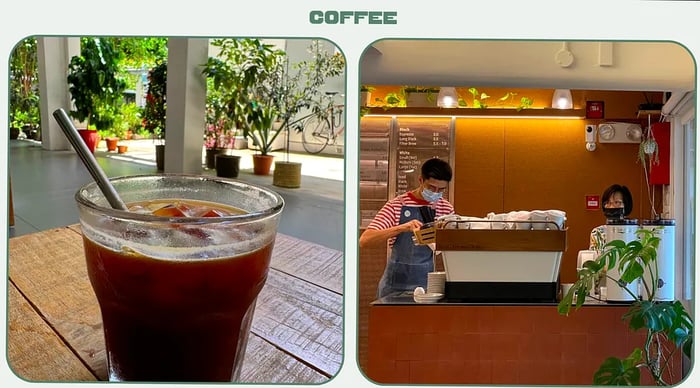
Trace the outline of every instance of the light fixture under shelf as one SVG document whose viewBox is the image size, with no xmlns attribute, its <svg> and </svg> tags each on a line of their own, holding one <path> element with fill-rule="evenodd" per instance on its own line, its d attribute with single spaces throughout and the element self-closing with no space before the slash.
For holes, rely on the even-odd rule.
<svg viewBox="0 0 700 388">
<path fill-rule="evenodd" d="M 573 109 L 573 100 L 572 95 L 570 89 L 556 89 L 553 94 L 552 101 L 552 108 L 561 109 Z"/>
<path fill-rule="evenodd" d="M 459 98 L 455 87 L 441 87 L 437 97 L 437 106 L 443 108 L 456 108 L 458 105 L 458 100 Z"/>
</svg>

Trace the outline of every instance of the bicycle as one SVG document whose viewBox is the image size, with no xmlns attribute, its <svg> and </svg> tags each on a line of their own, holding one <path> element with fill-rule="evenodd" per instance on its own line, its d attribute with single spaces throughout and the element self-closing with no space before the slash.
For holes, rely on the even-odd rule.
<svg viewBox="0 0 700 388">
<path fill-rule="evenodd" d="M 337 139 L 343 132 L 345 128 L 343 121 L 343 112 L 344 104 L 335 104 L 332 100 L 326 109 L 314 109 L 314 112 L 299 119 L 297 122 L 304 120 L 301 126 L 302 138 L 302 144 L 305 150 L 312 154 L 317 154 L 323 151 L 329 145 L 334 145 Z M 332 99 L 339 92 L 327 92 L 324 93 Z"/>
</svg>

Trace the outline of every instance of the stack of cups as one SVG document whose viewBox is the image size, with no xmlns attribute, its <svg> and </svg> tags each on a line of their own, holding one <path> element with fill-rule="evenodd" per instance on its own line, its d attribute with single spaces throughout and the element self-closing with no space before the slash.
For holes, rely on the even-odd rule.
<svg viewBox="0 0 700 388">
<path fill-rule="evenodd" d="M 444 294 L 445 288 L 446 274 L 443 270 L 442 272 L 428 272 L 427 287 L 426 293 L 435 293 Z"/>
</svg>

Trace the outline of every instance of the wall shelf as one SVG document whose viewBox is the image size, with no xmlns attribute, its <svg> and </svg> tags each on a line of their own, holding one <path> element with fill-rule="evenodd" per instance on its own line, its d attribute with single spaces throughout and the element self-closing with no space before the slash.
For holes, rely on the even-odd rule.
<svg viewBox="0 0 700 388">
<path fill-rule="evenodd" d="M 659 110 L 639 110 L 637 113 L 637 118 L 646 118 L 650 116 L 651 117 L 657 117 L 661 115 L 663 111 Z"/>
<path fill-rule="evenodd" d="M 369 110 L 364 115 L 379 116 L 456 116 L 460 117 L 497 118 L 545 118 L 568 119 L 585 119 L 585 109 L 565 109 L 543 108 L 531 108 L 519 110 L 512 108 L 450 108 L 428 107 L 394 107 L 390 108 L 378 107 L 364 107 Z"/>
</svg>

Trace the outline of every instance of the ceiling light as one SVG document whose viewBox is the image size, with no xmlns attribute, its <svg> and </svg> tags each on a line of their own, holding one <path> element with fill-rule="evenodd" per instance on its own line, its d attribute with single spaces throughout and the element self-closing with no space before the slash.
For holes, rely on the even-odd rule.
<svg viewBox="0 0 700 388">
<path fill-rule="evenodd" d="M 456 108 L 458 105 L 458 96 L 455 87 L 441 87 L 437 99 L 437 106 L 444 108 Z"/>
<path fill-rule="evenodd" d="M 572 109 L 573 107 L 572 95 L 570 89 L 555 89 L 552 100 L 552 108 L 563 109 Z"/>
</svg>

